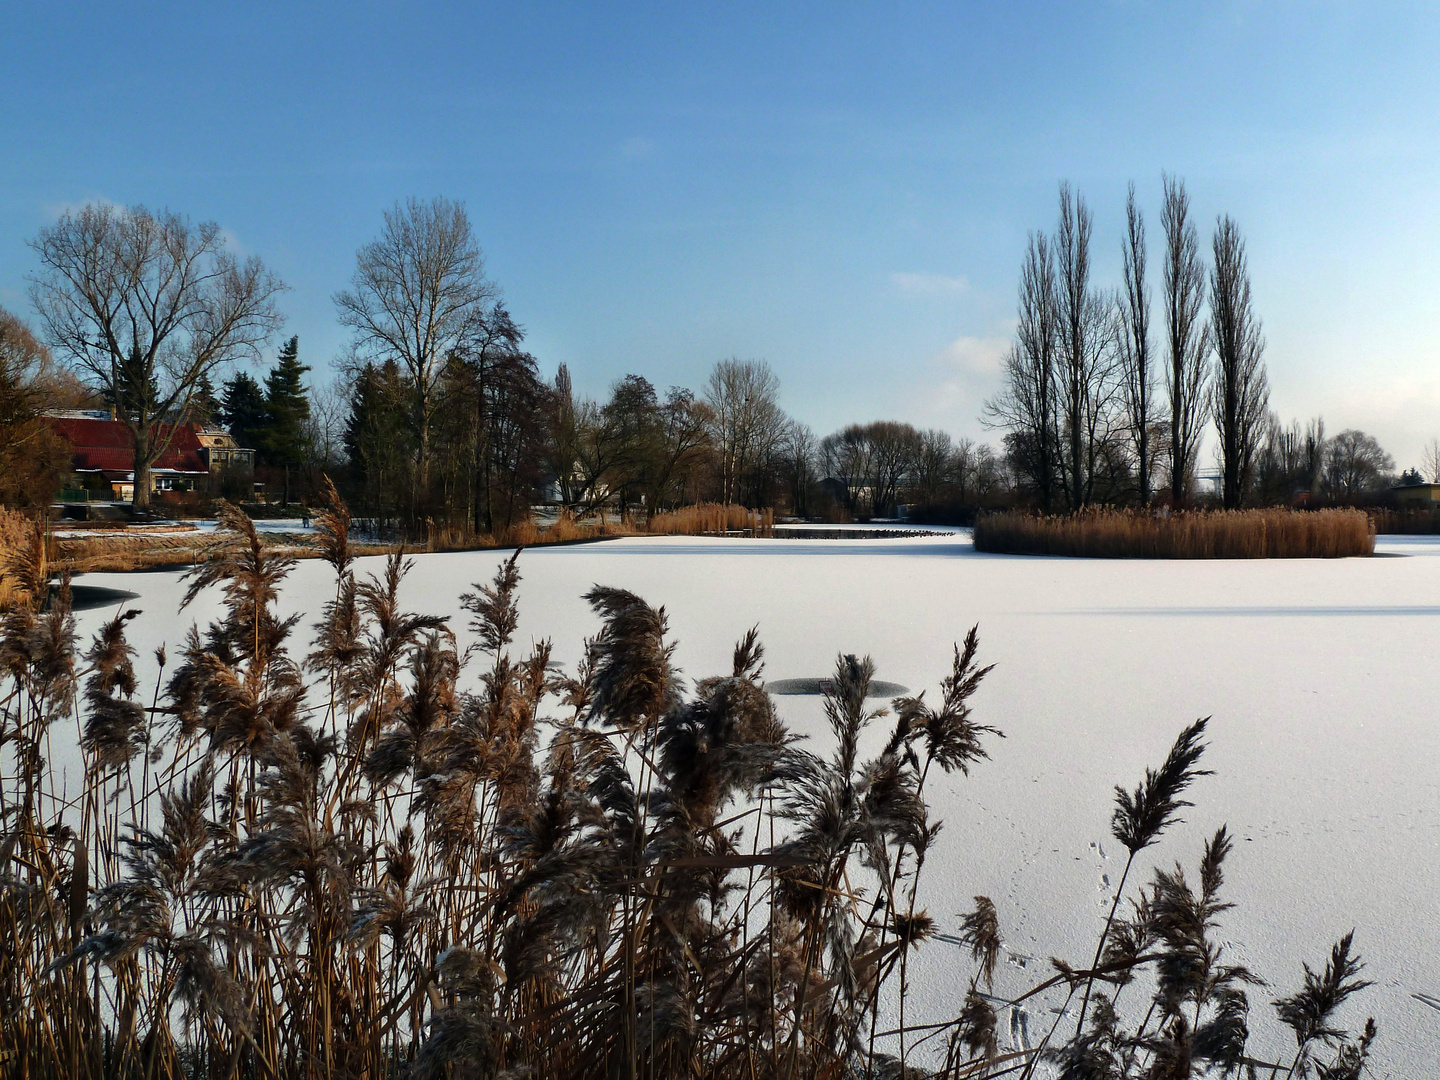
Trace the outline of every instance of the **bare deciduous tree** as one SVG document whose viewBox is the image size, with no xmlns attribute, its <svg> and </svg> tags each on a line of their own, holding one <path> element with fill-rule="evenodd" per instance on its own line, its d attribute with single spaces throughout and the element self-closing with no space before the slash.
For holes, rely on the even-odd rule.
<svg viewBox="0 0 1440 1080">
<path fill-rule="evenodd" d="M 870 456 L 871 447 L 863 425 L 854 424 L 824 437 L 819 446 L 821 466 L 827 480 L 838 484 L 838 495 L 847 512 L 853 515 L 868 512 L 872 467 Z"/>
<path fill-rule="evenodd" d="M 1347 429 L 1334 436 L 1329 442 L 1325 467 L 1325 480 L 1329 495 L 1338 501 L 1354 502 L 1372 494 L 1387 481 L 1394 468 L 1394 461 L 1373 436 L 1355 429 Z"/>
<path fill-rule="evenodd" d="M 792 514 L 803 517 L 810 513 L 811 492 L 819 478 L 816 473 L 819 453 L 817 440 L 811 428 L 802 422 L 792 420 L 786 426 L 780 449 L 782 454 L 784 480 L 789 489 Z"/>
<path fill-rule="evenodd" d="M 1311 497 L 1319 495 L 1328 444 L 1323 417 L 1317 417 L 1308 422 L 1303 439 L 1303 450 L 1302 461 L 1308 493 Z"/>
<path fill-rule="evenodd" d="M 1423 452 L 1423 470 L 1431 483 L 1440 483 L 1440 439 L 1432 438 L 1426 445 Z"/>
<path fill-rule="evenodd" d="M 1165 236 L 1165 257 L 1163 279 L 1167 355 L 1166 384 L 1169 401 L 1171 499 L 1177 506 L 1188 500 L 1203 425 L 1210 345 L 1209 327 L 1202 318 L 1205 289 L 1205 272 L 1199 253 L 1198 231 L 1189 214 L 1189 199 L 1182 180 L 1164 175 L 1164 197 L 1161 220 Z"/>
<path fill-rule="evenodd" d="M 310 486 L 316 491 L 323 487 L 321 478 L 335 473 L 343 463 L 345 455 L 344 434 L 349 403 L 336 385 L 331 383 L 311 387 L 309 399 L 310 410 L 304 424 L 305 440 L 307 448 Z"/>
<path fill-rule="evenodd" d="M 971 506 L 979 503 L 1003 485 L 1004 480 L 1001 462 L 990 445 L 984 444 L 977 445 L 971 439 L 961 438 L 955 445 L 951 468 L 957 503 L 963 506 Z"/>
<path fill-rule="evenodd" d="M 172 443 L 177 426 L 163 422 L 186 413 L 199 382 L 227 363 L 255 356 L 280 323 L 274 301 L 285 286 L 253 255 L 242 262 L 227 250 L 219 226 L 211 221 L 195 225 L 174 212 L 91 204 L 41 230 L 31 244 L 44 268 L 32 281 L 32 299 L 51 345 L 110 398 L 134 445 L 134 505 L 149 505 L 152 465 Z"/>
<path fill-rule="evenodd" d="M 900 491 L 907 478 L 914 474 L 922 445 L 920 433 L 910 424 L 891 421 L 881 421 L 866 425 L 866 434 L 871 447 L 872 479 L 872 511 L 877 516 L 893 516 L 898 513 Z"/>
<path fill-rule="evenodd" d="M 983 418 L 987 426 L 1009 428 L 1012 444 L 1023 448 L 1023 467 L 1034 484 L 1043 508 L 1048 511 L 1053 505 L 1057 480 L 1058 430 L 1056 420 L 1056 372 L 1057 316 L 1054 268 L 1048 238 L 1042 233 L 1030 233 L 1019 286 L 1017 338 L 1003 360 L 1005 386 L 1001 393 L 985 403 Z"/>
<path fill-rule="evenodd" d="M 936 429 L 928 429 L 920 432 L 915 460 L 912 487 L 917 502 L 927 505 L 936 505 L 940 503 L 948 486 L 953 482 L 956 462 L 956 447 L 948 432 Z"/>
<path fill-rule="evenodd" d="M 334 296 L 341 323 L 354 331 L 356 351 L 378 361 L 395 360 L 408 372 L 413 389 L 419 496 L 429 489 L 431 448 L 430 428 L 441 397 L 436 390 L 447 357 L 475 334 L 498 296 L 498 289 L 485 275 L 484 259 L 473 233 L 463 204 L 439 196 L 429 202 L 413 198 L 385 212 L 381 237 L 359 249 L 352 288 Z"/>
<path fill-rule="evenodd" d="M 1223 480 L 1223 502 L 1227 510 L 1240 507 L 1249 489 L 1253 464 L 1268 409 L 1268 381 L 1263 361 L 1264 340 L 1259 319 L 1254 313 L 1244 241 L 1236 224 L 1228 215 L 1219 218 L 1213 241 L 1213 264 L 1210 277 L 1210 304 L 1216 355 L 1216 370 L 1211 392 L 1211 407 L 1219 438 Z"/>
<path fill-rule="evenodd" d="M 722 501 L 726 503 L 753 502 L 753 494 L 746 485 L 757 465 L 771 458 L 783 435 L 786 418 L 778 403 L 779 379 L 765 361 L 731 359 L 717 363 L 706 385 L 705 400 L 711 411 L 712 438 L 718 455 Z"/>
<path fill-rule="evenodd" d="M 1144 221 L 1135 199 L 1135 188 L 1132 182 L 1129 187 L 1126 206 L 1127 226 L 1123 244 L 1123 283 L 1119 301 L 1119 338 L 1126 413 L 1136 457 L 1136 466 L 1141 505 L 1148 506 L 1152 497 L 1151 479 L 1154 466 L 1151 439 L 1154 416 L 1154 377 L 1150 346 L 1150 292 L 1146 279 L 1147 256 Z"/>
<path fill-rule="evenodd" d="M 1058 363 L 1060 447 L 1059 459 L 1069 510 L 1076 511 L 1087 505 L 1093 489 L 1097 462 L 1109 439 L 1112 401 L 1116 387 L 1108 306 L 1099 292 L 1090 285 L 1089 248 L 1093 219 L 1082 198 L 1063 182 L 1060 189 L 1060 218 L 1054 242 L 1058 325 Z"/>
<path fill-rule="evenodd" d="M 558 369 L 550 398 L 551 413 L 549 420 L 551 435 L 548 446 L 549 467 L 556 477 L 557 493 L 562 504 L 568 507 L 574 505 L 578 493 L 576 487 L 576 473 L 580 450 L 579 405 L 574 395 L 573 382 L 567 366 L 562 363 Z"/>
</svg>

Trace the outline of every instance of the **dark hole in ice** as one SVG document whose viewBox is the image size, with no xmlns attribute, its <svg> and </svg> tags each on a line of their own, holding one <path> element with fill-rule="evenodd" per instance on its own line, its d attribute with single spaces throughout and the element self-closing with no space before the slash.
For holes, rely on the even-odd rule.
<svg viewBox="0 0 1440 1080">
<path fill-rule="evenodd" d="M 138 599 L 138 593 L 105 586 L 71 584 L 72 611 L 84 611 L 118 605 L 128 600 Z M 51 589 L 52 598 L 58 590 L 58 586 L 52 584 Z"/>
</svg>

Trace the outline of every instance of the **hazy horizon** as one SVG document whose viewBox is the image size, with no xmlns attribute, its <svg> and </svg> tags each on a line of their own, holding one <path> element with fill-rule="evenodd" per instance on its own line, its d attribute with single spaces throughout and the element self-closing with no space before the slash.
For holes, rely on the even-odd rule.
<svg viewBox="0 0 1440 1080">
<path fill-rule="evenodd" d="M 1223 5 L 1197 12 L 1113 2 L 1061 11 L 933 4 L 891 9 L 753 6 L 713 16 L 655 5 L 602 13 L 582 6 L 247 9 L 37 7 L 10 14 L 13 54 L 0 79 L 6 152 L 0 167 L 0 305 L 33 322 L 25 278 L 37 265 L 25 242 L 66 208 L 97 200 L 162 207 L 221 224 L 239 251 L 259 254 L 291 287 L 281 306 L 317 375 L 346 343 L 331 302 L 394 201 L 440 194 L 465 202 L 494 277 L 547 375 L 562 361 L 591 396 L 632 370 L 659 385 L 700 385 L 716 359 L 765 358 L 782 378 L 782 405 L 822 435 L 847 422 L 894 418 L 998 442 L 977 420 L 1013 324 L 1016 281 L 1026 232 L 1054 227 L 1057 182 L 1069 179 L 1094 210 L 1096 283 L 1117 286 L 1125 185 L 1133 179 L 1156 249 L 1161 170 L 1186 179 L 1205 240 L 1217 213 L 1232 214 L 1246 234 L 1276 413 L 1371 431 L 1404 469 L 1440 431 L 1440 304 L 1437 99 L 1440 14 L 1429 6 L 1360 13 L 1341 7 Z"/>
</svg>

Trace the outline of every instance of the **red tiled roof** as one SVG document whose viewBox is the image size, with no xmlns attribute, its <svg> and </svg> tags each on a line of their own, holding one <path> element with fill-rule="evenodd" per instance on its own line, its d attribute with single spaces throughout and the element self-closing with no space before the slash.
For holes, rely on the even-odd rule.
<svg viewBox="0 0 1440 1080">
<path fill-rule="evenodd" d="M 132 438 L 124 424 L 116 420 L 67 417 L 46 417 L 52 428 L 72 444 L 74 451 L 71 468 L 77 470 L 134 471 L 134 451 Z M 166 451 L 152 464 L 152 468 L 201 473 L 208 472 L 193 425 L 186 424 L 180 426 Z M 158 424 L 154 435 L 158 441 L 170 433 L 170 424 Z"/>
</svg>

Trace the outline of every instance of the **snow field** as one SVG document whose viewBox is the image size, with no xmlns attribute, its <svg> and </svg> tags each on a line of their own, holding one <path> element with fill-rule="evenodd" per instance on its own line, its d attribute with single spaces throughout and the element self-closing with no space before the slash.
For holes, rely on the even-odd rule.
<svg viewBox="0 0 1440 1080">
<path fill-rule="evenodd" d="M 945 828 L 924 870 L 918 902 L 951 934 L 976 893 L 995 900 L 1010 957 L 996 977 L 996 995 L 1017 995 L 1050 974 L 1049 956 L 1088 963 L 1125 859 L 1108 832 L 1114 785 L 1135 786 L 1147 766 L 1158 766 L 1183 724 L 1212 715 L 1205 765 L 1216 773 L 1193 786 L 1185 821 L 1138 859 L 1131 885 L 1178 860 L 1194 874 L 1206 837 L 1226 822 L 1237 842 L 1226 869 L 1226 897 L 1237 905 L 1222 921 L 1233 956 L 1271 983 L 1252 992 L 1252 1053 L 1286 1056 L 1294 1048 L 1267 1003 L 1299 985 L 1301 959 L 1322 966 L 1332 942 L 1352 927 L 1374 985 L 1341 1021 L 1357 1028 L 1372 1013 L 1381 1024 L 1375 1075 L 1413 1078 L 1440 1072 L 1440 1014 L 1411 995 L 1440 993 L 1440 732 L 1434 659 L 1440 636 L 1440 545 L 1431 537 L 1382 537 L 1374 559 L 1186 562 L 1078 560 L 975 554 L 965 533 L 912 538 L 826 541 L 682 538 L 636 538 L 523 553 L 517 654 L 533 639 L 552 637 L 557 661 L 572 669 L 597 622 L 580 596 L 595 582 L 627 588 L 667 610 L 679 665 L 690 679 L 726 671 L 734 640 L 758 623 L 770 679 L 826 676 L 839 652 L 870 653 L 880 678 L 936 695 L 956 641 L 978 622 L 982 662 L 998 665 L 974 699 L 975 718 L 1005 731 L 970 777 L 931 775 L 925 795 Z M 145 688 L 153 677 L 155 645 L 177 647 L 191 620 L 207 621 L 219 607 L 213 594 L 176 614 L 184 589 L 177 571 L 84 575 L 82 583 L 129 589 L 144 613 L 129 626 Z M 459 593 L 489 579 L 508 551 L 419 555 L 404 587 L 406 610 L 451 615 L 465 647 Z M 953 945 L 932 941 L 911 960 L 912 1023 L 953 1017 L 974 968 Z M 298 564 L 282 594 L 281 612 L 304 612 L 296 651 L 308 649 L 310 625 L 334 589 L 329 566 L 312 559 Z M 786 722 L 828 753 L 828 734 L 818 697 L 776 698 Z M 1057 1000 L 1032 1007 L 1023 1019 L 1032 1041 L 1051 1025 Z M 101 608 L 76 615 L 83 641 L 113 610 Z M 365 559 L 358 572 L 378 572 L 381 559 Z"/>
</svg>

